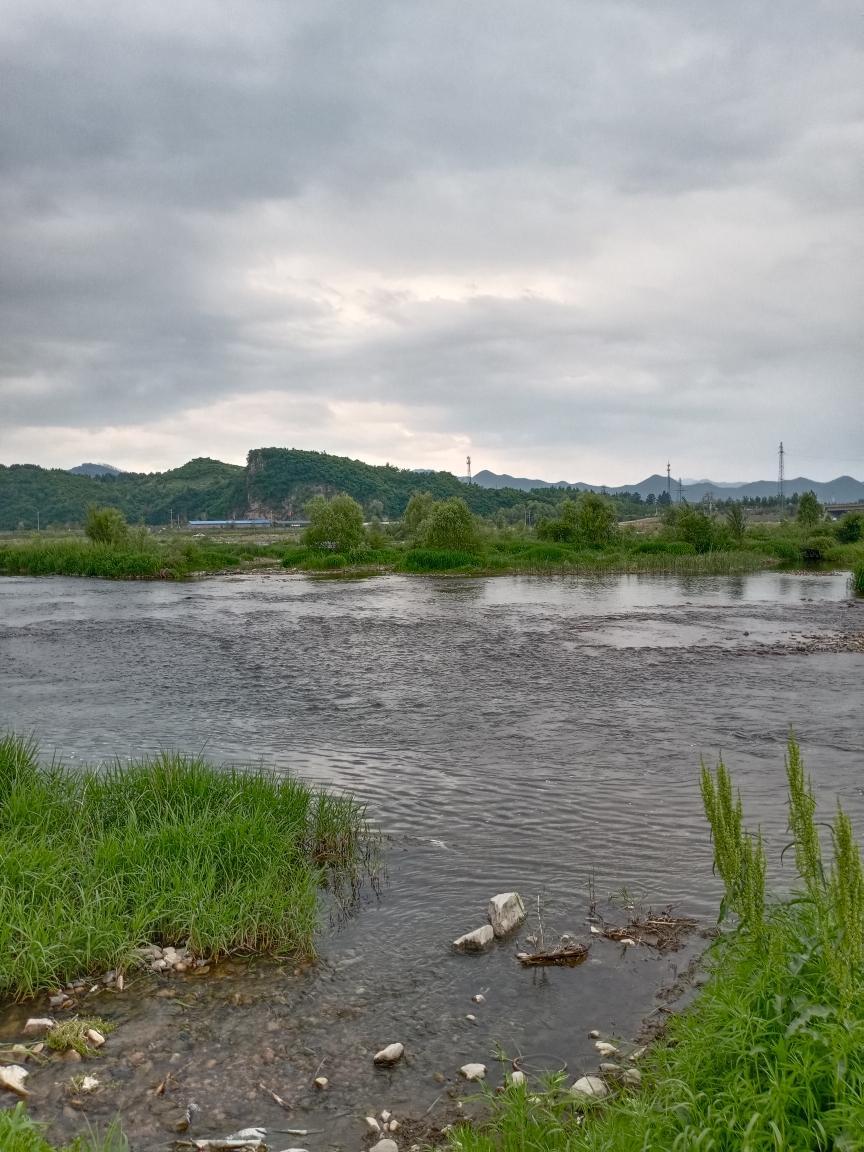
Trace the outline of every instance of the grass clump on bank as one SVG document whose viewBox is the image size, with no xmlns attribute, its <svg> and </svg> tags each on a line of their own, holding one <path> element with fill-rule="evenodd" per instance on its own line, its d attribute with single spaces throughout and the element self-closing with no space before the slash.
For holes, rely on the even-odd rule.
<svg viewBox="0 0 864 1152">
<path fill-rule="evenodd" d="M 362 808 L 348 798 L 331 796 L 302 782 L 262 770 L 220 769 L 198 757 L 164 754 L 98 770 L 39 765 L 33 742 L 9 734 L 0 740 L 0 991 L 23 997 L 82 975 L 124 965 L 133 949 L 146 943 L 176 944 L 186 940 L 197 955 L 210 956 L 236 951 L 312 953 L 319 908 L 319 891 L 331 869 L 334 878 L 357 871 L 367 840 Z"/>
<path fill-rule="evenodd" d="M 117 1121 L 110 1124 L 102 1137 L 92 1132 L 89 1136 L 79 1136 L 69 1145 L 57 1150 L 46 1141 L 41 1128 L 27 1114 L 23 1103 L 19 1102 L 14 1108 L 0 1110 L 0 1149 L 4 1152 L 129 1152 L 129 1145 Z"/>
<path fill-rule="evenodd" d="M 864 1146 L 864 875 L 849 819 L 839 806 L 830 829 L 834 860 L 823 862 L 813 791 L 805 775 L 798 746 L 792 738 L 788 750 L 789 824 L 801 888 L 787 900 L 768 899 L 765 892 L 766 859 L 760 835 L 753 837 L 744 830 L 741 802 L 722 763 L 715 776 L 703 771 L 703 795 L 714 838 L 716 866 L 726 889 L 720 916 L 735 915 L 735 926 L 721 937 L 708 955 L 710 978 L 693 1005 L 671 1021 L 665 1036 L 641 1062 L 644 1091 L 613 1089 L 610 1098 L 577 1102 L 560 1078 L 538 1094 L 511 1086 L 502 1098 L 490 1097 L 494 1116 L 484 1127 L 457 1129 L 450 1144 L 461 1152 L 560 1152 L 646 1149 L 766 1151 L 834 1149 L 852 1152 Z"/>
</svg>

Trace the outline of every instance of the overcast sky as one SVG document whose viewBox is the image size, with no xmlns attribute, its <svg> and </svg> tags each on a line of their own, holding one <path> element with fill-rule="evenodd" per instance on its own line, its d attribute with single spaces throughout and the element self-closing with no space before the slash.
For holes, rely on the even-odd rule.
<svg viewBox="0 0 864 1152">
<path fill-rule="evenodd" d="M 738 481 L 774 476 L 778 441 L 788 449 L 787 475 L 864 477 L 862 152 L 864 8 L 844 1 L 500 0 L 206 0 L 0 0 L 0 109 L 2 136 L 0 295 L 0 461 L 67 467 L 91 459 L 137 470 L 162 470 L 202 454 L 242 463 L 249 448 L 273 445 L 316 449 L 411 467 L 490 469 L 554 480 L 625 483 L 672 465 L 673 474 Z"/>
</svg>

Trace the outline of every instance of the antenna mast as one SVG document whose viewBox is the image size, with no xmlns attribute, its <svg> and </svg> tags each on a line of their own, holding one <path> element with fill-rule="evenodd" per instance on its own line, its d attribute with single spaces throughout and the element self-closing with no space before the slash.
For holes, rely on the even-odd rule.
<svg viewBox="0 0 864 1152">
<path fill-rule="evenodd" d="M 667 492 L 671 500 L 671 463 L 667 461 Z"/>
<path fill-rule="evenodd" d="M 467 461 L 468 479 L 468 484 L 470 485 L 472 484 L 471 463 L 471 459 L 470 455 L 466 457 Z"/>
<path fill-rule="evenodd" d="M 682 479 L 679 477 L 677 485 L 677 503 L 679 504 L 683 503 L 683 486 Z"/>
<path fill-rule="evenodd" d="M 782 440 L 779 447 L 778 462 L 778 497 L 781 508 L 785 501 L 785 467 L 784 458 L 785 454 Z"/>
</svg>

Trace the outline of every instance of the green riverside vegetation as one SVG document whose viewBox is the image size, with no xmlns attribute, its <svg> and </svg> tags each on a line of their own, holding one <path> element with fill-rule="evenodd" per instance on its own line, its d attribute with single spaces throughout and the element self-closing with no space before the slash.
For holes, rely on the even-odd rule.
<svg viewBox="0 0 864 1152">
<path fill-rule="evenodd" d="M 81 976 L 123 965 L 135 948 L 149 942 L 173 945 L 185 940 L 197 955 L 208 957 L 230 952 L 313 954 L 321 886 L 358 875 L 370 845 L 362 808 L 349 798 L 334 796 L 276 772 L 216 767 L 201 758 L 166 754 L 97 769 L 71 769 L 58 764 L 40 765 L 33 742 L 11 733 L 0 739 L 0 992 L 23 997 Z"/>
<path fill-rule="evenodd" d="M 27 1116 L 23 1103 L 19 1102 L 14 1108 L 0 1110 L 0 1149 L 4 1152 L 129 1152 L 129 1146 L 117 1121 L 111 1124 L 102 1136 L 95 1134 L 78 1137 L 70 1144 L 59 1150 L 48 1144 L 43 1135 L 40 1126 Z"/>
<path fill-rule="evenodd" d="M 794 736 L 788 746 L 789 826 L 800 889 L 784 900 L 765 895 L 766 859 L 761 837 L 745 831 L 741 801 L 722 762 L 714 775 L 703 768 L 702 792 L 714 840 L 716 869 L 726 885 L 720 919 L 735 918 L 705 957 L 710 976 L 695 1002 L 671 1021 L 665 1034 L 639 1062 L 643 1080 L 641 1091 L 613 1087 L 608 1099 L 578 1098 L 565 1090 L 563 1075 L 540 1088 L 509 1085 L 503 1097 L 488 1096 L 493 1118 L 475 1129 L 461 1125 L 450 1139 L 453 1152 L 545 1152 L 661 1150 L 719 1152 L 770 1152 L 835 1149 L 847 1152 L 864 1148 L 864 873 L 849 819 L 838 804 L 829 832 L 833 852 L 830 864 L 823 859 L 814 795 Z"/>
</svg>

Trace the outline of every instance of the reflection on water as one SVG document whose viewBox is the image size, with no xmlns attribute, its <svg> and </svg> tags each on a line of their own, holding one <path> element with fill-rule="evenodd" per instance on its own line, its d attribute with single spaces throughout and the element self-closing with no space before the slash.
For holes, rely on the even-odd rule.
<svg viewBox="0 0 864 1152">
<path fill-rule="evenodd" d="M 761 821 L 775 861 L 784 842 L 783 746 L 792 723 L 827 809 L 838 793 L 863 831 L 861 684 L 864 656 L 853 654 L 780 654 L 795 634 L 864 626 L 864 604 L 850 600 L 845 575 L 761 574 L 731 577 L 604 576 L 589 580 L 556 578 L 314 580 L 277 572 L 181 584 L 9 579 L 0 582 L 0 721 L 40 734 L 46 755 L 56 749 L 74 762 L 171 746 L 231 761 L 266 761 L 354 793 L 368 803 L 371 819 L 392 837 L 388 885 L 346 927 L 325 930 L 322 972 L 302 985 L 333 1014 L 302 1026 L 271 1075 L 279 1084 L 307 1075 L 300 1049 L 339 1049 L 327 1059 L 346 1062 L 327 1101 L 309 1101 L 326 1119 L 326 1139 L 347 1140 L 359 1108 L 404 1101 L 426 1108 L 440 1092 L 430 1075 L 488 1055 L 495 1039 L 514 1052 L 554 1052 L 576 1070 L 596 1061 L 586 1032 L 594 1026 L 631 1035 L 651 1003 L 653 984 L 671 980 L 682 955 L 661 961 L 601 942 L 577 970 L 529 972 L 514 963 L 510 946 L 476 958 L 451 955 L 447 941 L 481 924 L 490 895 L 509 888 L 544 897 L 553 927 L 584 937 L 588 878 L 594 872 L 599 896 L 621 888 L 713 920 L 719 894 L 697 790 L 699 757 L 722 753 L 740 785 L 752 822 Z M 277 1009 L 270 1005 L 208 1020 L 209 1037 L 193 1040 L 201 1059 L 208 1044 L 255 1052 Z M 382 1081 L 360 1053 L 397 1038 L 404 1041 L 412 1062 Z M 487 995 L 475 1025 L 465 1021 L 472 993 Z M 262 1123 L 259 1105 L 240 1115 L 236 1118 Z"/>
</svg>

